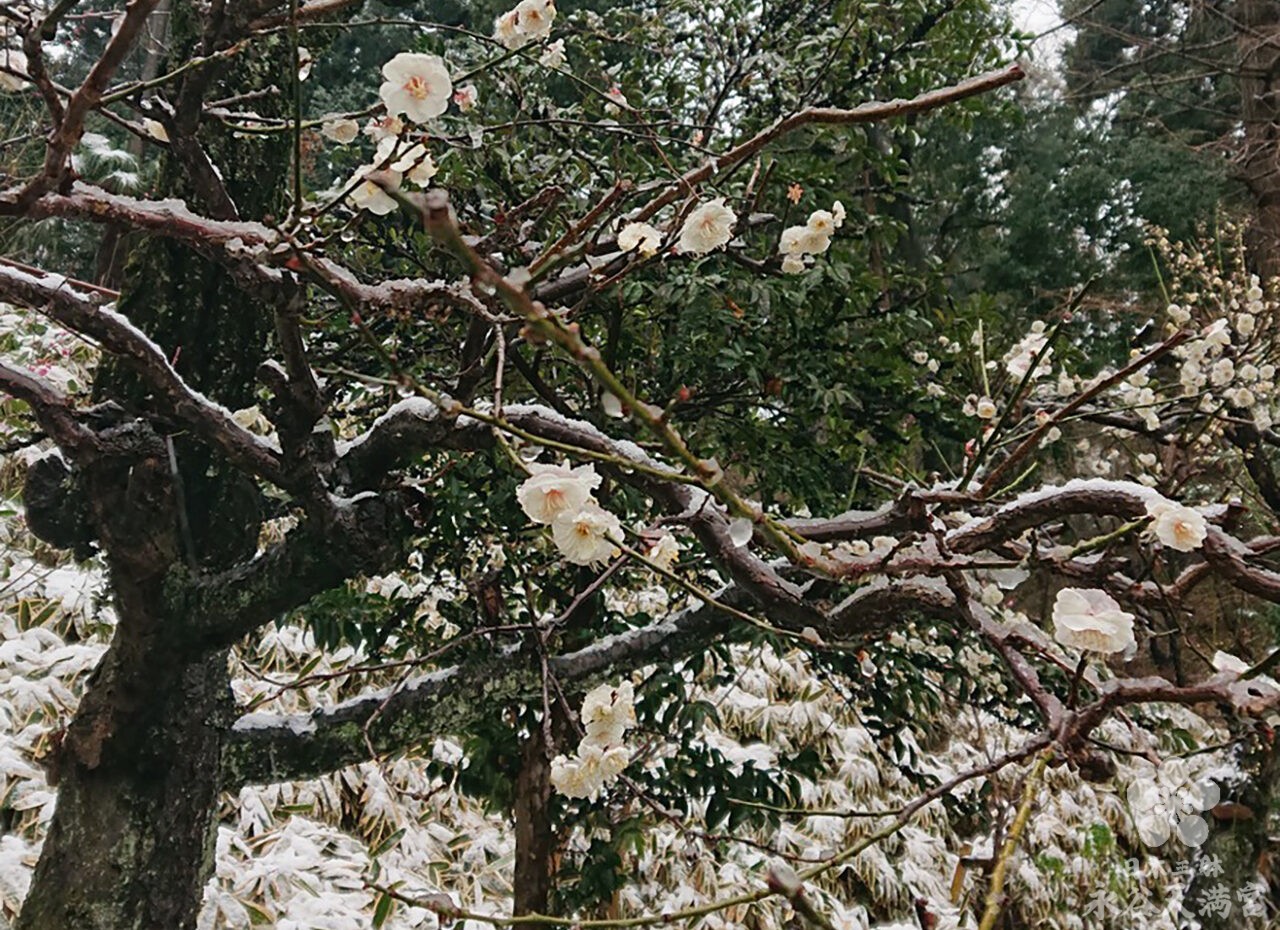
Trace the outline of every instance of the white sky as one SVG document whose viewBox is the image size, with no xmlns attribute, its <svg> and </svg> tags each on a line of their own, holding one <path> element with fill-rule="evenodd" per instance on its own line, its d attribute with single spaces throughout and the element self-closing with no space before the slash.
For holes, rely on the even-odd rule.
<svg viewBox="0 0 1280 930">
<path fill-rule="evenodd" d="M 1037 35 L 1053 30 L 1062 23 L 1058 7 L 1058 0 L 1011 0 L 1009 5 L 1015 24 L 1024 31 Z M 1062 45 L 1070 38 L 1070 29 L 1058 29 L 1040 39 L 1034 46 L 1034 56 L 1041 64 L 1051 65 L 1060 53 Z"/>
</svg>

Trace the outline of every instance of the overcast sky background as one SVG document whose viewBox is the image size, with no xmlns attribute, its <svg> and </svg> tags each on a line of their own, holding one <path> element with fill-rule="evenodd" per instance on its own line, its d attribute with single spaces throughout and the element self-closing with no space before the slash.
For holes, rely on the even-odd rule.
<svg viewBox="0 0 1280 930">
<path fill-rule="evenodd" d="M 1048 32 L 1063 23 L 1058 8 L 1058 0 L 1013 0 L 1010 6 L 1015 22 L 1022 30 L 1038 35 Z M 1047 34 L 1034 45 L 1035 59 L 1041 64 L 1049 65 L 1058 55 L 1062 45 L 1070 36 L 1070 29 L 1060 29 Z"/>
</svg>

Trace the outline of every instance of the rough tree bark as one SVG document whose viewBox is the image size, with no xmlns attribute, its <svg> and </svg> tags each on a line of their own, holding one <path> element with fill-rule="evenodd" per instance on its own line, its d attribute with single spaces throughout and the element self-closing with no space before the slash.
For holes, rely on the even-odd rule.
<svg viewBox="0 0 1280 930">
<path fill-rule="evenodd" d="M 1280 4 L 1272 0 L 1243 0 L 1236 9 L 1238 51 L 1240 63 L 1239 79 L 1244 137 L 1242 149 L 1237 159 L 1238 171 L 1253 200 L 1254 223 L 1250 231 L 1250 253 L 1257 272 L 1265 279 L 1280 275 Z"/>
<path fill-rule="evenodd" d="M 185 618 L 172 609 L 166 585 L 197 566 L 214 569 L 253 555 L 259 522 L 253 484 L 210 452 L 207 446 L 134 421 L 119 456 L 76 477 L 92 504 L 91 529 L 107 554 L 119 626 L 48 769 L 59 790 L 57 807 L 18 925 L 19 930 L 161 928 L 193 928 L 212 867 L 223 741 L 233 719 L 225 648 L 204 654 L 184 648 Z M 233 407 L 252 403 L 256 369 L 266 354 L 271 316 L 269 308 L 249 298 L 222 269 L 169 239 L 138 241 L 126 264 L 119 307 L 161 345 L 189 384 Z M 194 116 L 185 126 L 181 102 L 170 131 L 176 143 L 161 172 L 161 196 L 180 196 L 202 213 L 228 218 L 224 198 L 204 187 L 189 158 L 198 145 L 225 166 L 226 195 L 251 217 L 280 210 L 289 161 L 282 142 L 245 141 L 199 125 L 201 89 L 225 76 L 202 68 L 186 78 L 177 97 L 191 99 Z M 148 389 L 126 366 L 108 357 L 100 368 L 95 389 L 98 398 L 124 404 L 127 413 L 146 410 Z M 172 13 L 170 69 L 218 40 L 192 6 L 178 4 Z M 275 42 L 275 55 L 236 65 L 229 79 L 238 89 L 281 85 L 289 50 Z"/>
</svg>

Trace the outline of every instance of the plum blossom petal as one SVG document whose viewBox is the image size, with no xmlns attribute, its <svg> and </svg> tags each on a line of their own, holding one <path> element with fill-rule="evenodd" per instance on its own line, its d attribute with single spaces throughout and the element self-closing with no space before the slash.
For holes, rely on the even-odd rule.
<svg viewBox="0 0 1280 930">
<path fill-rule="evenodd" d="M 733 226 L 737 221 L 737 215 L 725 205 L 725 199 L 721 196 L 699 206 L 690 213 L 681 228 L 678 247 L 681 252 L 695 254 L 704 254 L 725 245 L 731 239 Z"/>
<path fill-rule="evenodd" d="M 620 521 L 616 516 L 591 501 L 575 511 L 562 512 L 552 524 L 553 541 L 566 560 L 577 565 L 593 565 L 606 562 L 620 553 L 615 541 L 622 539 L 623 534 Z"/>
<path fill-rule="evenodd" d="M 533 463 L 528 466 L 531 474 L 517 490 L 517 500 L 527 516 L 536 523 L 551 524 L 562 514 L 578 512 L 592 500 L 591 493 L 602 481 L 592 465 L 574 466 Z"/>
<path fill-rule="evenodd" d="M 385 79 L 378 92 L 390 116 L 403 114 L 415 123 L 422 123 L 439 116 L 446 111 L 453 92 L 452 80 L 443 60 L 438 56 L 421 53 L 401 52 L 383 65 L 382 72 Z"/>
<path fill-rule="evenodd" d="M 355 120 L 347 118 L 336 118 L 324 122 L 321 127 L 321 134 L 326 138 L 343 145 L 351 143 L 358 136 L 360 129 L 359 125 Z"/>
<path fill-rule="evenodd" d="M 1122 610 L 1119 604 L 1107 593 L 1097 589 L 1064 588 L 1058 592 L 1052 611 L 1055 639 L 1064 646 L 1102 653 L 1122 653 L 1136 645 L 1133 630 L 1133 615 Z"/>
<path fill-rule="evenodd" d="M 1151 529 L 1162 545 L 1178 551 L 1189 552 L 1201 547 L 1207 534 L 1207 524 L 1204 516 L 1194 509 L 1171 501 L 1162 500 L 1147 503 L 1147 511 L 1152 520 Z"/>
<path fill-rule="evenodd" d="M 648 257 L 654 255 L 662 243 L 662 233 L 650 224 L 633 222 L 626 225 L 619 233 L 617 239 L 617 246 L 624 251 L 630 251 L 638 249 L 642 255 Z"/>
<path fill-rule="evenodd" d="M 386 215 L 397 209 L 398 202 L 388 193 L 388 189 L 395 190 L 399 188 L 402 180 L 400 173 L 392 170 L 379 170 L 373 164 L 360 167 L 348 182 L 347 186 L 355 185 L 346 196 L 357 210 L 366 210 L 376 215 Z"/>
</svg>

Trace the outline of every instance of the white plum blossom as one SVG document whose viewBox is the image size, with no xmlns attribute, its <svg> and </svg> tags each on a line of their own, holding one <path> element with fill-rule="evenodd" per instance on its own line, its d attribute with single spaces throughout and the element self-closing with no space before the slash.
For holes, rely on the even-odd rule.
<svg viewBox="0 0 1280 930">
<path fill-rule="evenodd" d="M 558 39 L 545 47 L 539 58 L 539 63 L 545 67 L 556 69 L 562 67 L 566 61 L 565 47 L 563 39 Z"/>
<path fill-rule="evenodd" d="M 397 209 L 398 203 L 387 190 L 398 190 L 402 181 L 401 175 L 393 170 L 380 170 L 374 165 L 366 165 L 358 168 L 346 186 L 352 188 L 347 196 L 357 210 L 366 210 L 376 215 L 386 215 Z"/>
<path fill-rule="evenodd" d="M 992 419 L 997 415 L 998 409 L 993 400 L 989 397 L 984 397 L 978 399 L 974 407 L 975 415 L 982 419 Z"/>
<path fill-rule="evenodd" d="M 438 172 L 438 168 L 422 143 L 416 143 L 403 152 L 390 166 L 393 171 L 401 173 L 409 180 L 416 184 L 425 187 Z M 393 140 L 386 140 L 379 148 L 379 161 L 387 158 L 394 146 Z"/>
<path fill-rule="evenodd" d="M 1047 339 L 1043 331 L 1043 323 L 1037 322 L 1030 333 L 1016 344 L 1004 357 L 1006 369 L 1010 376 L 1020 380 L 1030 372 L 1033 359 L 1044 349 Z M 1050 369 L 1050 360 L 1053 350 L 1048 348 L 1041 358 L 1036 370 L 1036 376 L 1048 375 Z"/>
<path fill-rule="evenodd" d="M 594 800 L 606 786 L 617 778 L 630 762 L 631 752 L 626 747 L 618 746 L 606 749 L 593 745 L 583 745 L 575 757 L 558 756 L 552 761 L 550 779 L 553 787 L 565 797 Z"/>
<path fill-rule="evenodd" d="M 364 129 L 364 133 L 377 143 L 389 138 L 398 138 L 404 129 L 404 123 L 397 116 L 388 115 L 378 118 L 371 119 Z"/>
<path fill-rule="evenodd" d="M 831 211 L 819 210 L 812 212 L 805 225 L 788 226 L 780 236 L 779 251 L 783 256 L 782 269 L 784 273 L 798 273 L 804 270 L 808 256 L 825 253 L 830 247 L 832 235 L 843 223 L 846 214 L 842 204 L 836 200 Z"/>
<path fill-rule="evenodd" d="M 1228 402 L 1234 406 L 1241 408 L 1248 408 L 1252 406 L 1256 403 L 1256 398 L 1252 391 L 1245 387 L 1241 386 L 1229 390 L 1226 395 Z"/>
<path fill-rule="evenodd" d="M 568 511 L 559 515 L 552 524 L 552 535 L 556 546 L 567 561 L 580 565 L 593 565 L 606 562 L 620 553 L 616 544 L 623 536 L 621 523 L 615 515 L 605 510 L 592 500 L 575 511 Z"/>
<path fill-rule="evenodd" d="M 403 114 L 415 123 L 423 123 L 441 115 L 447 108 L 453 92 L 452 80 L 443 60 L 439 56 L 421 53 L 401 52 L 383 65 L 382 72 L 385 79 L 378 92 L 390 116 Z"/>
<path fill-rule="evenodd" d="M 360 129 L 359 125 L 355 120 L 347 118 L 335 118 L 324 122 L 321 127 L 321 134 L 326 138 L 343 145 L 351 143 L 358 136 Z"/>
<path fill-rule="evenodd" d="M 731 239 L 733 227 L 737 221 L 737 215 L 725 205 L 725 199 L 721 197 L 700 205 L 689 214 L 681 228 L 678 244 L 679 252 L 695 254 L 705 254 L 726 244 Z"/>
<path fill-rule="evenodd" d="M 824 236 L 829 240 L 837 228 L 842 225 L 842 221 L 838 221 L 836 215 L 832 212 L 824 210 L 813 211 L 806 224 L 810 230 L 819 235 Z"/>
<path fill-rule="evenodd" d="M 1152 518 L 1151 530 L 1164 546 L 1178 551 L 1189 552 L 1201 547 L 1207 533 L 1207 524 L 1203 515 L 1196 510 L 1172 501 L 1160 500 L 1147 503 L 1147 514 Z"/>
<path fill-rule="evenodd" d="M 1235 376 L 1234 364 L 1230 358 L 1224 358 L 1216 362 L 1210 372 L 1209 379 L 1210 383 L 1214 386 L 1220 387 L 1225 385 L 1232 381 Z"/>
<path fill-rule="evenodd" d="M 821 254 L 829 248 L 830 242 L 830 237 L 817 232 L 807 225 L 798 225 L 786 228 L 780 237 L 779 250 L 781 254 L 789 255 Z"/>
<path fill-rule="evenodd" d="M 516 10 L 511 10 L 495 19 L 494 28 L 494 38 L 507 48 L 512 49 L 522 46 L 527 40 L 523 39 L 518 25 L 518 16 Z"/>
<path fill-rule="evenodd" d="M 602 789 L 615 780 L 630 762 L 631 751 L 621 744 L 627 730 L 636 724 L 633 686 L 628 680 L 616 685 L 603 684 L 591 690 L 584 698 L 580 715 L 585 734 L 573 756 L 558 755 L 552 762 L 550 781 L 553 787 L 565 797 L 595 799 Z"/>
<path fill-rule="evenodd" d="M 522 0 L 516 7 L 496 19 L 494 37 L 508 49 L 517 49 L 532 41 L 536 41 L 549 35 L 557 13 L 554 0 Z"/>
<path fill-rule="evenodd" d="M 586 734 L 581 745 L 595 745 L 604 748 L 620 743 L 627 729 L 635 725 L 634 690 L 630 681 L 622 681 L 617 687 L 607 684 L 600 685 L 585 694 L 580 715 Z"/>
<path fill-rule="evenodd" d="M 648 257 L 656 253 L 662 242 L 662 233 L 650 224 L 639 222 L 627 223 L 619 233 L 617 239 L 618 248 L 624 251 L 638 250 L 641 255 Z"/>
<path fill-rule="evenodd" d="M 664 568 L 669 570 L 679 557 L 681 547 L 679 543 L 671 533 L 664 533 L 653 545 L 647 553 L 649 559 Z"/>
<path fill-rule="evenodd" d="M 567 513 L 575 513 L 592 501 L 592 491 L 599 487 L 601 479 L 591 464 L 575 467 L 563 465 L 531 463 L 528 467 L 531 475 L 517 489 L 517 500 L 525 514 L 535 523 L 551 524 L 560 516 Z"/>
<path fill-rule="evenodd" d="M 803 272 L 807 266 L 805 258 L 800 255 L 788 254 L 783 257 L 781 265 L 782 272 L 786 274 L 798 274 Z"/>
<path fill-rule="evenodd" d="M 453 95 L 453 101 L 458 107 L 461 112 L 466 113 L 474 109 L 478 103 L 478 90 L 473 83 L 469 83 L 456 89 Z"/>
<path fill-rule="evenodd" d="M 624 108 L 630 109 L 630 106 L 621 88 L 615 84 L 610 87 L 605 93 L 606 97 L 610 102 L 605 105 L 605 112 L 611 115 L 617 115 Z"/>
<path fill-rule="evenodd" d="M 1057 593 L 1052 613 L 1055 640 L 1066 646 L 1101 653 L 1120 653 L 1136 646 L 1133 630 L 1133 615 L 1121 609 L 1120 605 L 1106 592 L 1096 589 L 1063 588 Z"/>
</svg>

